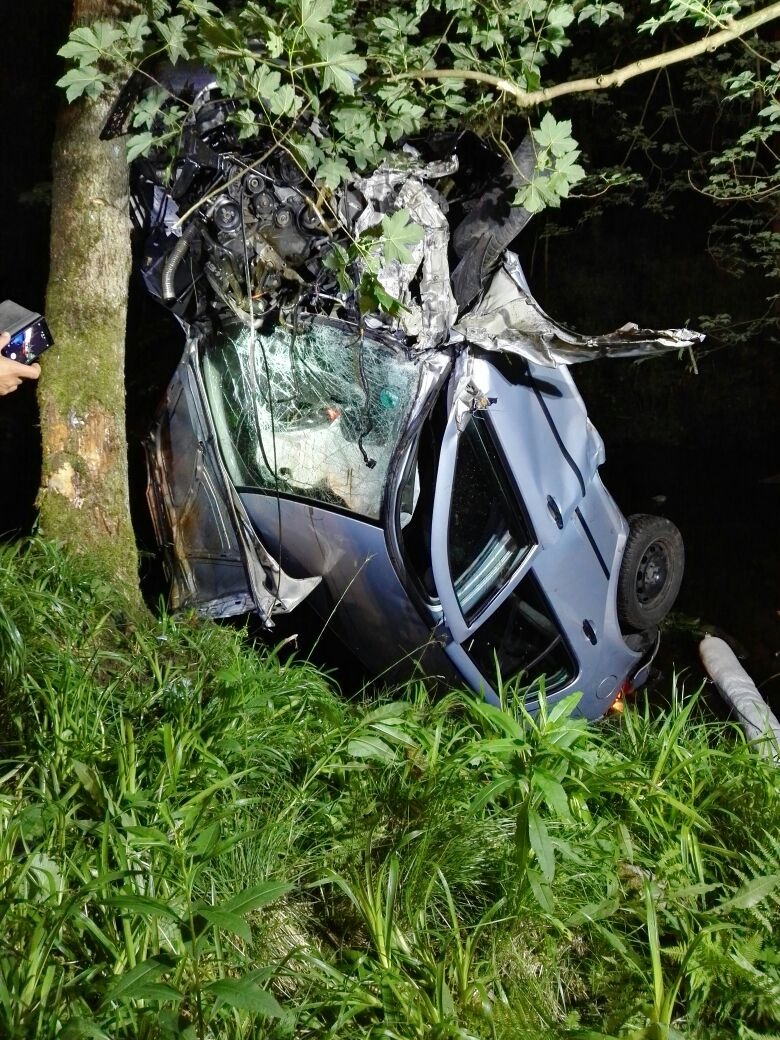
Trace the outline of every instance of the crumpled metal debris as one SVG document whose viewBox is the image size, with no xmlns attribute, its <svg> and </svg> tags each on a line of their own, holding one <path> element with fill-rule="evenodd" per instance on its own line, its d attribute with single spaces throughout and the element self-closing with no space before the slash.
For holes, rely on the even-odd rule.
<svg viewBox="0 0 780 1040">
<path fill-rule="evenodd" d="M 384 215 L 406 209 L 411 220 L 423 229 L 423 238 L 409 248 L 412 259 L 408 264 L 399 261 L 383 262 L 380 244 L 373 254 L 380 259 L 378 279 L 383 288 L 402 304 L 403 309 L 399 318 L 394 319 L 408 336 L 415 339 L 417 350 L 428 350 L 437 346 L 446 339 L 457 316 L 457 306 L 451 288 L 448 258 L 449 224 L 435 193 L 424 182 L 451 175 L 457 170 L 457 157 L 449 160 L 422 164 L 411 159 L 399 166 L 384 164 L 367 178 L 355 178 L 351 183 L 366 199 L 366 206 L 354 221 L 353 230 L 357 235 L 381 223 Z M 417 280 L 419 300 L 415 298 L 414 288 Z"/>
<path fill-rule="evenodd" d="M 470 342 L 487 350 L 514 353 L 543 366 L 554 367 L 607 357 L 636 358 L 694 346 L 704 340 L 704 334 L 690 329 L 647 330 L 630 323 L 611 333 L 598 336 L 581 336 L 554 322 L 543 310 L 530 293 L 517 256 L 507 250 L 502 265 L 475 306 L 454 325 L 454 330 Z"/>
<path fill-rule="evenodd" d="M 532 218 L 532 213 L 522 207 L 513 204 L 514 197 L 521 185 L 533 179 L 536 162 L 536 150 L 532 136 L 528 134 L 515 150 L 492 186 L 471 206 L 466 215 L 452 231 L 452 247 L 459 261 L 452 271 L 451 282 L 454 294 L 460 310 L 467 308 L 479 295 L 502 260 L 504 252 L 518 236 Z"/>
<path fill-rule="evenodd" d="M 450 420 L 454 419 L 458 430 L 462 433 L 465 429 L 473 413 L 478 410 L 484 410 L 494 403 L 494 399 L 488 397 L 475 381 L 473 371 L 474 367 L 472 355 L 467 351 L 463 351 L 457 357 L 453 373 L 453 387 L 449 411 Z"/>
</svg>

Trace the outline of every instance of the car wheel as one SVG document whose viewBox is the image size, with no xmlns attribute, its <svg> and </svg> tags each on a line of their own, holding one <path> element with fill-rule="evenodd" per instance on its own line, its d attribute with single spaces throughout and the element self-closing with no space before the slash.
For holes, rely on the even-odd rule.
<svg viewBox="0 0 780 1040">
<path fill-rule="evenodd" d="M 618 584 L 617 599 L 618 617 L 622 625 L 633 630 L 642 631 L 658 624 L 666 617 L 678 594 L 684 570 L 684 549 L 681 534 L 672 522 L 662 517 L 641 514 L 629 517 L 630 532 L 625 547 Z"/>
</svg>

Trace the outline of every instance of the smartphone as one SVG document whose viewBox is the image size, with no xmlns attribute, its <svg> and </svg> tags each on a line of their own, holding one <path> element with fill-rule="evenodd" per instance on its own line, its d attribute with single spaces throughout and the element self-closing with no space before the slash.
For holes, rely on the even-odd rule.
<svg viewBox="0 0 780 1040">
<path fill-rule="evenodd" d="M 53 339 L 43 316 L 18 305 L 9 299 L 0 303 L 0 332 L 8 332 L 11 337 L 10 342 L 3 347 L 0 352 L 5 358 L 25 364 L 32 364 L 46 350 L 53 345 Z"/>
</svg>

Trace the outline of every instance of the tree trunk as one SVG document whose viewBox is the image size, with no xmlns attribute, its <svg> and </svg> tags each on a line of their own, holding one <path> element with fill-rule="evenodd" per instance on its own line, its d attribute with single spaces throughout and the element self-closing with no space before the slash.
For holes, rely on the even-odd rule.
<svg viewBox="0 0 780 1040">
<path fill-rule="evenodd" d="M 138 597 L 138 559 L 129 510 L 125 422 L 124 349 L 130 255 L 127 166 L 123 141 L 100 142 L 99 133 L 111 102 L 102 97 L 97 101 L 82 100 L 62 108 L 58 120 L 53 150 L 50 270 L 45 311 L 56 343 L 44 359 L 39 389 L 43 454 L 42 485 L 39 496 L 41 532 L 90 557 L 95 568 L 109 580 L 121 583 Z M 104 0 L 73 0 L 73 26 L 117 18 L 123 6 Z"/>
</svg>

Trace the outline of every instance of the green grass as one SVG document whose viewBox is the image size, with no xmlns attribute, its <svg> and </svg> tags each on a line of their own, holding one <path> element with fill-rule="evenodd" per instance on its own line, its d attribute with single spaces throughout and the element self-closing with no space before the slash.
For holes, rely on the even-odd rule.
<svg viewBox="0 0 780 1040">
<path fill-rule="evenodd" d="M 573 700 L 528 718 L 517 690 L 506 690 L 503 712 L 458 693 L 433 701 L 422 684 L 407 688 L 403 698 L 346 702 L 316 669 L 249 649 L 239 632 L 186 617 L 139 616 L 99 579 L 51 545 L 39 540 L 0 554 L 0 1037 L 124 1038 L 432 1038 L 766 1038 L 780 1034 L 778 769 L 747 746 L 738 729 L 716 723 L 675 684 L 670 708 L 637 706 L 590 727 L 575 717 Z"/>
</svg>

